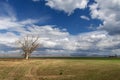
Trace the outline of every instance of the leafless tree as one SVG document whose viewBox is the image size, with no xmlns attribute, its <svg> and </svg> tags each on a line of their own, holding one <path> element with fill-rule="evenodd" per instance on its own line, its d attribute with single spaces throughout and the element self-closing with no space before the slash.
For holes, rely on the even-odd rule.
<svg viewBox="0 0 120 80">
<path fill-rule="evenodd" d="M 19 46 L 22 50 L 24 53 L 25 54 L 23 54 L 25 59 L 28 59 L 29 57 L 32 53 L 34 51 L 38 48 L 39 48 L 40 44 L 39 43 L 39 36 L 31 35 L 25 35 L 27 36 L 23 37 L 17 41 L 17 42 Z"/>
</svg>

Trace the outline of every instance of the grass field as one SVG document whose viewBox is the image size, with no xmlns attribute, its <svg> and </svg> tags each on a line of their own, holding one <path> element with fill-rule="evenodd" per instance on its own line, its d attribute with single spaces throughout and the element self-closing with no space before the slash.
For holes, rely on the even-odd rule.
<svg viewBox="0 0 120 80">
<path fill-rule="evenodd" d="M 44 59 L 31 59 L 27 60 L 21 59 L 0 59 L 0 80 L 120 80 L 120 59 L 118 58 L 113 59 L 113 58 L 108 59 L 106 58 L 89 58 L 71 59 L 64 59 L 66 58 L 60 59 L 51 59 L 45 58 L 47 59 L 42 58 Z"/>
</svg>

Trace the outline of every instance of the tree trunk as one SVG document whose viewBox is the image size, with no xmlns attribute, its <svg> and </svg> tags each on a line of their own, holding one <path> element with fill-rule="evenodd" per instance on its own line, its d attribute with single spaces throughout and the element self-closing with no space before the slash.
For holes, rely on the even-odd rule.
<svg viewBox="0 0 120 80">
<path fill-rule="evenodd" d="M 25 59 L 28 60 L 29 58 L 29 54 L 27 53 L 25 53 Z"/>
</svg>

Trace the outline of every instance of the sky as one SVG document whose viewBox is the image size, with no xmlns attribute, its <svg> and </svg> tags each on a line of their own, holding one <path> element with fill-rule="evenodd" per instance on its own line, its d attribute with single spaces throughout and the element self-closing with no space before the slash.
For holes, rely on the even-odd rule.
<svg viewBox="0 0 120 80">
<path fill-rule="evenodd" d="M 0 54 L 1 56 L 6 55 L 10 55 L 12 56 L 17 55 L 21 55 L 21 50 L 17 49 L 17 46 L 16 41 L 24 36 L 28 34 L 39 34 L 40 38 L 39 43 L 40 41 L 40 48 L 36 50 L 33 54 L 43 56 L 97 56 L 112 55 L 116 54 L 119 55 L 120 53 L 120 0 L 0 0 Z"/>
</svg>

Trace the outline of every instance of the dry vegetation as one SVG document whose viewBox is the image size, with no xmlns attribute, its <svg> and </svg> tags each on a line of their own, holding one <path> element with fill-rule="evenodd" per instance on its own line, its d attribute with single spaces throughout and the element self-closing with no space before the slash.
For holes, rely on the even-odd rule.
<svg viewBox="0 0 120 80">
<path fill-rule="evenodd" d="M 0 59 L 0 80 L 120 80 L 120 60 L 95 60 L 73 59 L 32 59 L 28 60 L 10 59 Z"/>
</svg>

